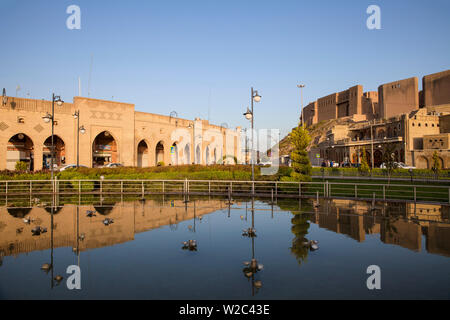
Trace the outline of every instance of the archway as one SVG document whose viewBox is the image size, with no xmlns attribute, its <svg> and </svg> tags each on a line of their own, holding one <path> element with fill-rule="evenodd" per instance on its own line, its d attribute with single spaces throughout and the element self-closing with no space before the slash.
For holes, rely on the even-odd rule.
<svg viewBox="0 0 450 320">
<path fill-rule="evenodd" d="M 156 146 L 155 153 L 155 162 L 157 166 L 165 164 L 164 163 L 164 146 L 161 140 Z"/>
<path fill-rule="evenodd" d="M 7 151 L 7 164 L 6 168 L 9 170 L 15 170 L 16 163 L 20 161 L 27 163 L 29 171 L 34 171 L 34 145 L 32 140 L 25 134 L 19 133 L 10 138 L 8 142 Z"/>
<path fill-rule="evenodd" d="M 147 143 L 143 140 L 138 144 L 137 166 L 141 168 L 144 167 L 148 167 L 149 165 L 148 152 L 148 150 L 149 152 Z"/>
<path fill-rule="evenodd" d="M 206 156 L 205 154 L 206 161 L 206 165 L 209 165 L 210 163 L 210 149 L 208 145 L 206 148 Z"/>
<path fill-rule="evenodd" d="M 24 218 L 31 212 L 32 208 L 7 208 L 8 213 L 13 217 L 16 218 L 20 218 L 20 219 Z"/>
<path fill-rule="evenodd" d="M 197 145 L 196 149 L 196 153 L 195 162 L 197 164 L 201 164 L 201 152 L 200 145 Z"/>
<path fill-rule="evenodd" d="M 417 168 L 420 169 L 429 169 L 428 159 L 425 157 L 424 156 L 420 156 L 417 160 Z"/>
<path fill-rule="evenodd" d="M 383 161 L 382 152 L 379 150 L 375 150 L 374 153 L 374 167 L 379 168 L 381 165 Z"/>
<path fill-rule="evenodd" d="M 174 142 L 171 147 L 170 151 L 171 157 L 171 161 L 172 165 L 178 165 L 178 158 L 179 156 L 178 151 L 178 147 L 177 142 Z"/>
<path fill-rule="evenodd" d="M 117 143 L 112 135 L 108 131 L 104 131 L 97 135 L 98 136 L 94 139 L 93 146 L 93 164 L 92 162 L 93 167 L 98 167 L 106 165 L 110 163 L 114 163 L 119 162 L 119 156 L 118 152 Z"/>
<path fill-rule="evenodd" d="M 191 164 L 190 155 L 190 145 L 188 144 L 187 143 L 184 149 L 184 163 L 187 164 Z"/>
<path fill-rule="evenodd" d="M 217 164 L 217 150 L 218 149 L 214 148 L 213 156 L 214 162 L 214 164 Z"/>
<path fill-rule="evenodd" d="M 65 143 L 59 136 L 55 135 L 53 136 L 54 144 L 54 158 L 53 160 L 54 166 L 60 166 L 65 164 L 66 162 Z M 51 143 L 52 137 L 50 136 L 45 140 L 43 148 L 43 165 L 42 163 L 43 168 L 50 169 L 51 167 Z"/>
</svg>

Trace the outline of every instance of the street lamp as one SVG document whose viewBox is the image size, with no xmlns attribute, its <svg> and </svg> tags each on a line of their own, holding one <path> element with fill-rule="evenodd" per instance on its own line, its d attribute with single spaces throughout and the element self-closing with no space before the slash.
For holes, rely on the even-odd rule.
<svg viewBox="0 0 450 320">
<path fill-rule="evenodd" d="M 52 95 L 52 114 L 47 113 L 43 118 L 44 123 L 48 123 L 51 121 L 52 125 L 51 144 L 51 178 L 53 186 L 54 186 L 53 182 L 54 176 L 54 123 L 55 125 L 54 116 L 54 109 L 55 101 L 58 106 L 62 106 L 64 102 L 61 98 L 60 96 L 55 96 L 54 92 Z M 53 191 L 54 193 L 54 189 L 53 187 Z"/>
<path fill-rule="evenodd" d="M 79 124 L 80 116 L 80 110 L 77 110 L 73 115 L 74 118 L 77 119 L 77 169 L 79 166 L 79 137 L 80 131 L 83 135 L 86 131 L 86 129 L 82 125 L 81 128 Z"/>
<path fill-rule="evenodd" d="M 252 181 L 254 181 L 254 110 L 253 105 L 254 107 L 254 102 L 258 102 L 257 103 L 261 101 L 261 97 L 258 93 L 258 91 L 254 90 L 252 86 L 251 91 L 251 111 L 247 106 L 247 111 L 243 114 L 247 120 L 251 121 L 251 127 L 252 153 L 251 159 L 252 173 Z"/>
<path fill-rule="evenodd" d="M 302 90 L 305 86 L 304 84 L 300 84 L 296 86 L 300 89 L 301 99 L 301 122 L 302 126 L 304 125 L 303 110 L 303 90 Z"/>
<path fill-rule="evenodd" d="M 188 126 L 189 129 L 192 129 L 193 135 L 193 146 L 192 148 L 193 160 L 194 164 L 196 162 L 195 159 L 196 150 L 195 149 L 196 145 L 195 147 L 195 128 L 194 123 L 190 122 Z"/>
</svg>

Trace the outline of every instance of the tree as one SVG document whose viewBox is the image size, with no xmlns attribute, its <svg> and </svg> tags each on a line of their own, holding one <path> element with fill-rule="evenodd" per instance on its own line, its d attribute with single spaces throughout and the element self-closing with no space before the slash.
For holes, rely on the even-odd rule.
<svg viewBox="0 0 450 320">
<path fill-rule="evenodd" d="M 364 148 L 363 146 L 362 151 L 361 165 L 359 168 L 359 173 L 364 176 L 368 174 L 370 172 L 370 168 L 368 164 L 366 152 L 365 146 Z"/>
<path fill-rule="evenodd" d="M 310 161 L 308 155 L 307 148 L 310 142 L 311 142 L 311 138 L 307 129 L 303 125 L 299 124 L 296 128 L 293 129 L 290 135 L 290 141 L 294 148 L 291 154 L 291 159 L 292 163 L 293 171 L 291 175 L 296 181 L 311 181 L 311 175 L 312 169 Z"/>
<path fill-rule="evenodd" d="M 441 163 L 438 152 L 436 151 L 434 151 L 432 158 L 432 169 L 435 175 L 436 180 L 437 179 L 439 174 L 439 170 L 441 169 Z"/>
<path fill-rule="evenodd" d="M 384 167 L 388 176 L 388 186 L 390 183 L 390 179 L 393 172 L 397 169 L 395 161 L 395 155 L 394 151 L 395 147 L 393 145 L 387 144 L 384 149 L 383 157 Z"/>
</svg>

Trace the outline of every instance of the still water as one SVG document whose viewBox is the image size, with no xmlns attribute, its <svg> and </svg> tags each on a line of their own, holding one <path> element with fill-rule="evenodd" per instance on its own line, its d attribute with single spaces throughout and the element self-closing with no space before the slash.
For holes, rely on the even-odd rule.
<svg viewBox="0 0 450 320">
<path fill-rule="evenodd" d="M 52 231 L 51 209 L 44 204 L 31 207 L 0 207 L 0 299 L 318 299 L 450 299 L 450 230 L 449 207 L 423 204 L 376 204 L 373 211 L 371 203 L 342 200 L 322 200 L 317 208 L 312 200 L 279 200 L 273 204 L 264 200 L 234 200 L 230 203 L 221 199 L 192 199 L 186 203 L 181 199 L 149 199 L 96 204 L 61 204 L 54 210 Z M 65 271 L 69 265 L 81 266 L 81 290 L 69 290 L 65 284 L 69 275 Z M 378 265 L 381 270 L 381 290 L 368 290 L 366 283 L 368 276 L 367 267 L 371 265 Z M 196 250 L 183 249 L 183 241 L 196 240 Z M 260 268 L 252 271 L 244 262 L 249 262 L 255 258 Z M 313 250 L 305 244 L 312 239 L 318 241 L 318 250 Z M 256 237 L 245 235 L 243 231 L 253 226 L 256 230 Z M 39 226 L 48 231 L 34 236 L 32 230 Z M 46 263 L 54 267 L 46 272 L 40 268 Z M 88 210 L 96 212 L 90 216 L 86 215 Z M 53 280 L 58 276 L 64 277 L 61 281 Z"/>
</svg>

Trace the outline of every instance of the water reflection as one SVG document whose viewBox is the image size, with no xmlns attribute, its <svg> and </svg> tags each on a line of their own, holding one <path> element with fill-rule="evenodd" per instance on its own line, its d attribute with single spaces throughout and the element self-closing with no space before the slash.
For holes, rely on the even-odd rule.
<svg viewBox="0 0 450 320">
<path fill-rule="evenodd" d="M 339 234 L 343 234 L 359 242 L 364 242 L 367 235 L 378 235 L 380 240 L 386 244 L 397 245 L 418 252 L 422 251 L 422 237 L 425 237 L 426 249 L 428 253 L 450 256 L 450 211 L 448 206 L 425 204 L 403 203 L 378 203 L 374 205 L 368 202 L 332 199 L 321 201 L 320 206 L 321 210 L 313 207 L 310 201 L 300 201 L 297 207 L 294 202 L 280 202 L 280 209 L 291 211 L 294 215 L 292 222 L 292 233 L 296 236 L 293 240 L 291 250 L 295 255 L 299 263 L 305 260 L 309 250 L 302 245 L 310 227 L 309 222 L 313 223 L 323 228 Z"/>
<path fill-rule="evenodd" d="M 321 284 L 324 292 L 337 293 L 326 298 L 343 297 L 340 287 L 359 294 L 366 294 L 365 279 L 357 283 L 349 281 L 359 270 L 351 269 L 369 263 L 380 263 L 393 269 L 398 268 L 395 278 L 408 277 L 403 270 L 413 263 L 417 286 L 427 286 L 431 278 L 434 282 L 428 290 L 433 296 L 442 297 L 441 290 L 448 282 L 447 271 L 450 266 L 450 232 L 449 207 L 423 204 L 357 202 L 345 200 L 321 200 L 318 207 L 313 200 L 276 199 L 272 201 L 253 199 L 184 199 L 136 199 L 130 202 L 102 198 L 103 204 L 62 204 L 56 201 L 53 207 L 0 207 L 0 284 L 0 294 L 10 297 L 19 297 L 29 287 L 17 288 L 23 272 L 29 272 L 36 297 L 45 296 L 40 287 L 62 295 L 68 265 L 77 265 L 83 268 L 83 286 L 87 287 L 83 297 L 90 298 L 122 297 L 122 293 L 132 294 L 134 298 L 189 298 L 193 299 L 226 298 L 275 298 L 323 297 L 317 293 L 324 274 L 331 274 L 336 268 L 353 274 L 328 279 L 330 284 Z M 48 232 L 33 236 L 33 228 L 47 228 Z M 320 249 L 314 252 L 315 240 L 319 240 Z M 413 289 L 404 288 L 405 295 Z M 137 286 L 146 290 L 136 291 Z"/>
<path fill-rule="evenodd" d="M 134 240 L 135 234 L 170 225 L 175 231 L 178 223 L 193 219 L 194 223 L 193 231 L 195 231 L 197 216 L 212 213 L 225 207 L 224 201 L 218 200 L 207 201 L 199 208 L 195 203 L 186 207 L 182 200 L 172 200 L 170 206 L 162 206 L 158 200 L 147 200 L 128 203 L 118 203 L 113 206 L 81 206 L 70 204 L 53 208 L 55 214 L 51 214 L 52 208 L 35 207 L 31 208 L 0 208 L 0 251 L 5 256 L 12 256 L 30 252 L 62 247 L 76 248 L 77 252 L 119 244 Z M 42 233 L 38 236 L 33 236 L 32 229 L 38 226 L 47 228 L 50 232 Z M 115 222 L 105 227 L 104 221 L 106 216 Z M 25 218 L 30 219 L 30 224 L 24 223 Z"/>
</svg>

